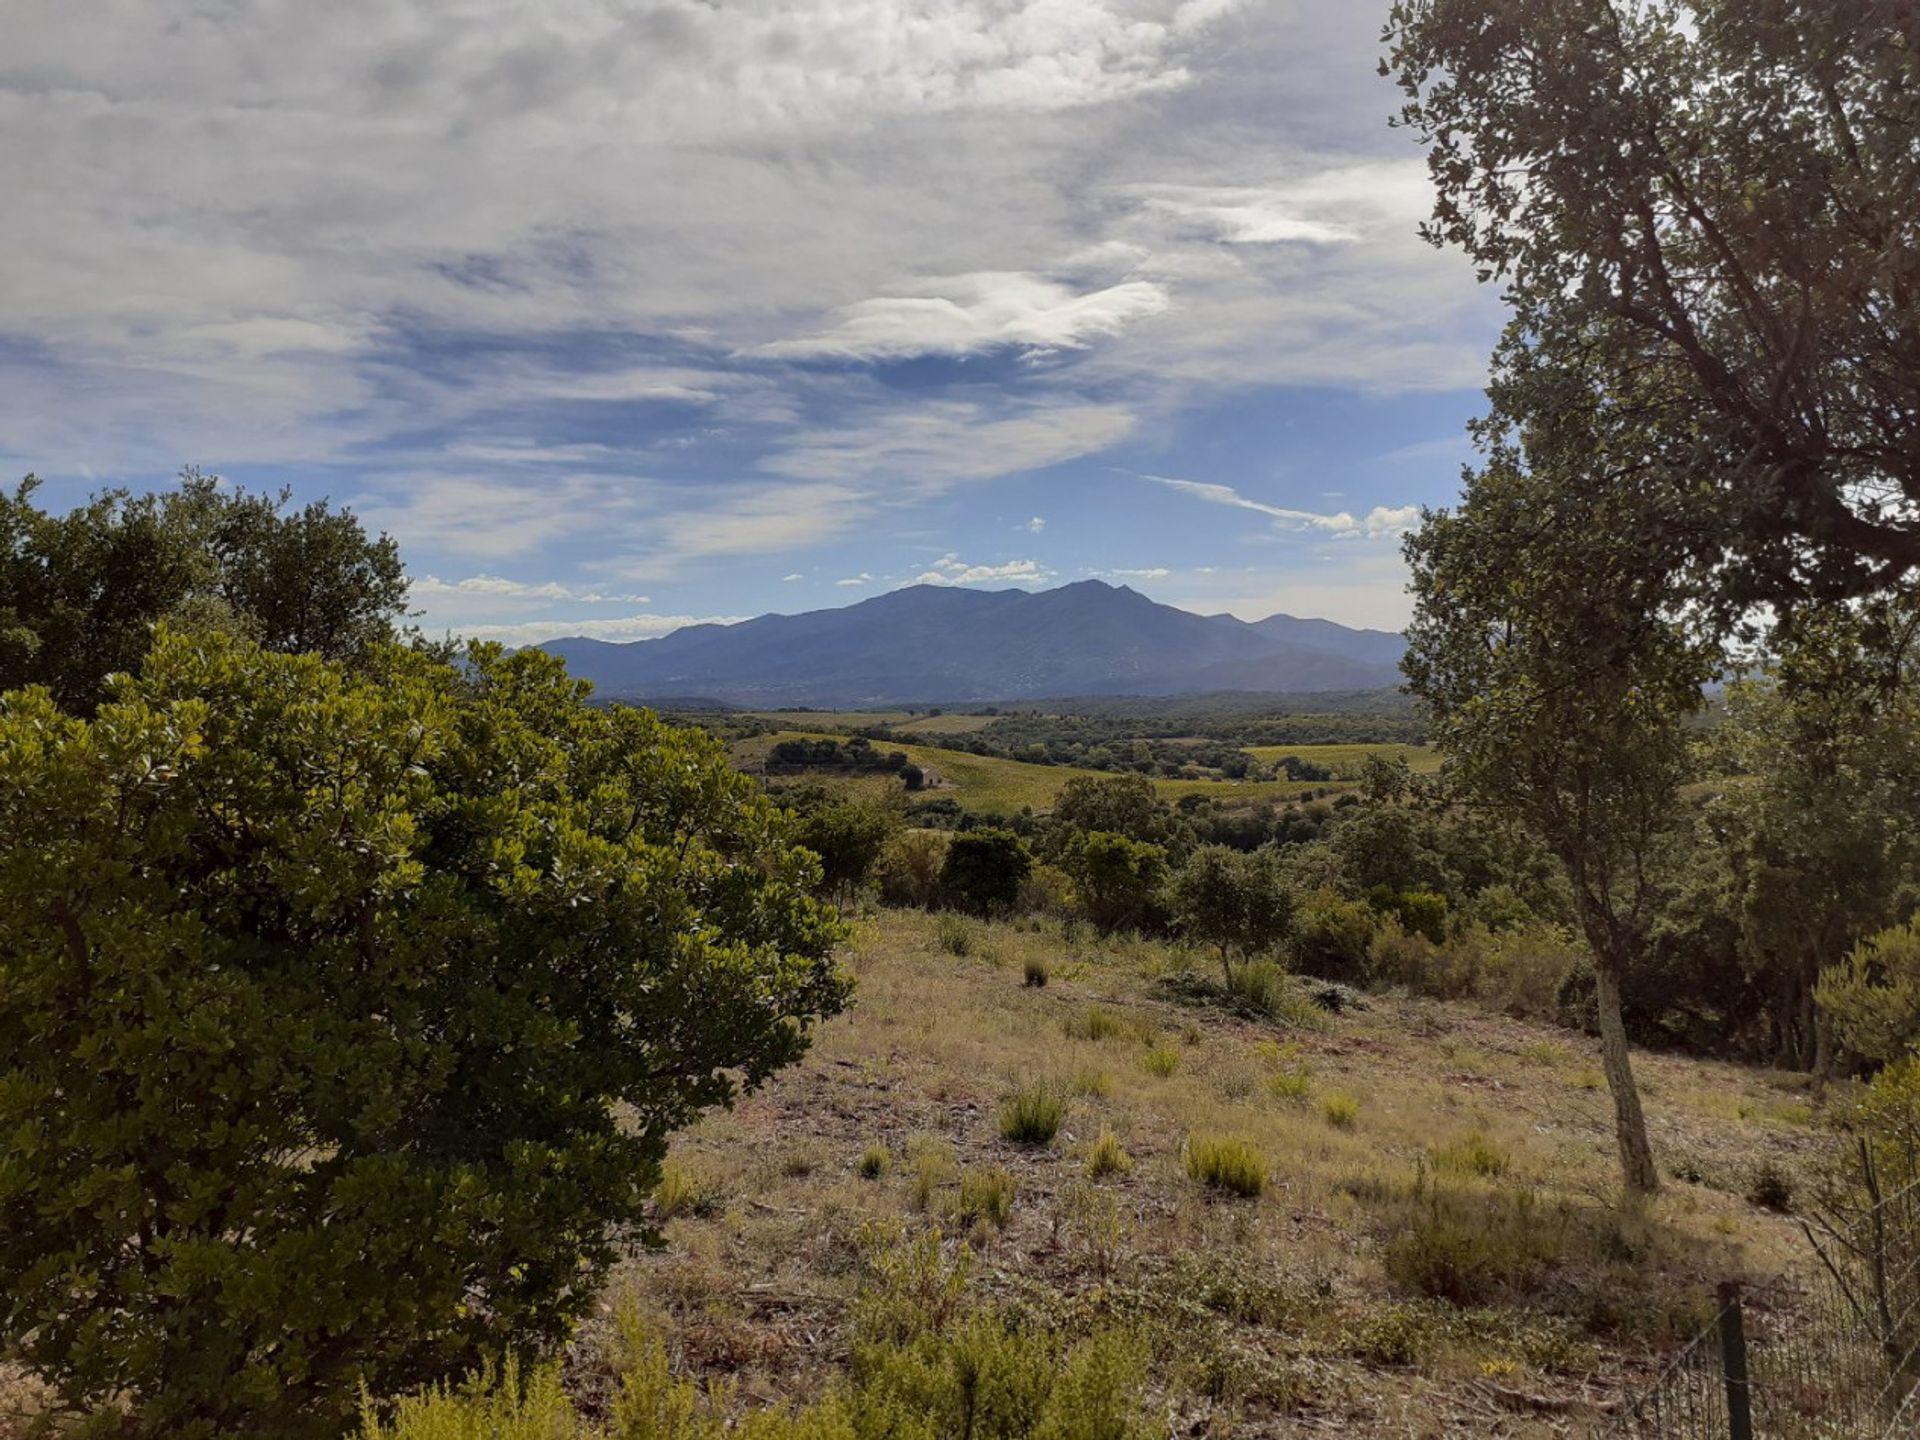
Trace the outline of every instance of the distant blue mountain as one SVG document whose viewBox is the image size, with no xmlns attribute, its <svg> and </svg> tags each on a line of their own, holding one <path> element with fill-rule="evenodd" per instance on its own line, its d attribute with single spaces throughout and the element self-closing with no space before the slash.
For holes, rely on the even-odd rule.
<svg viewBox="0 0 1920 1440">
<path fill-rule="evenodd" d="M 1304 692 L 1371 689 L 1397 685 L 1402 636 L 1279 615 L 1252 624 L 1227 615 L 1205 617 L 1154 602 L 1130 589 L 1091 580 L 1037 593 L 917 585 L 844 608 L 686 628 L 661 639 L 620 644 L 573 637 L 545 644 L 604 697 L 639 699 L 697 695 L 739 705 L 839 707 L 1001 701 L 1082 695 L 1174 695 L 1229 691 Z"/>
</svg>

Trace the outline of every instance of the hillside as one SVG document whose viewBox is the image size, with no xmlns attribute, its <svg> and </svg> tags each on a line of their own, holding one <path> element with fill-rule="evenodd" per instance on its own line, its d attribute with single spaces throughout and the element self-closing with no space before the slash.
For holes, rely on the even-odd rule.
<svg viewBox="0 0 1920 1440">
<path fill-rule="evenodd" d="M 762 617 L 737 624 L 690 627 L 660 639 L 621 644 L 578 638 L 546 644 L 609 699 L 696 695 L 740 705 L 883 707 L 905 703 L 962 703 L 1076 695 L 1167 695 L 1238 691 L 1311 693 L 1376 689 L 1396 684 L 1400 636 L 1278 616 L 1251 625 L 1231 616 L 1202 616 L 1157 603 L 1132 590 L 1090 580 L 1048 591 L 981 591 L 918 585 L 840 609 Z"/>
<path fill-rule="evenodd" d="M 826 1027 L 809 1059 L 729 1114 L 713 1116 L 674 1144 L 663 1250 L 631 1262 L 609 1300 L 648 1311 L 685 1374 L 734 1382 L 739 1399 L 758 1407 L 816 1394 L 846 1362 L 874 1235 L 935 1226 L 972 1249 L 970 1295 L 1046 1316 L 1104 1317 L 1136 1329 L 1152 1354 L 1154 1406 L 1177 1435 L 1571 1435 L 1647 1377 L 1700 1320 L 1716 1279 L 1791 1273 L 1806 1260 L 1790 1223 L 1743 1198 L 1764 1165 L 1797 1177 L 1822 1144 L 1801 1078 L 1663 1056 L 1640 1057 L 1654 1142 L 1673 1183 L 1642 1211 L 1616 1209 L 1610 1107 L 1589 1039 L 1458 1006 L 1374 996 L 1367 1011 L 1280 1024 L 1177 1002 L 1161 982 L 1189 962 L 1161 944 L 1071 939 L 1054 926 L 991 926 L 910 912 L 883 912 L 862 922 L 850 962 L 860 986 L 855 1008 Z M 1219 1195 L 1188 1178 L 1182 1153 L 1195 1131 L 1245 1138 L 1271 1169 L 1266 1191 L 1252 1200 Z M 1038 1081 L 1067 1096 L 1067 1116 L 1052 1144 L 1024 1148 L 1001 1138 L 998 1115 L 1010 1092 Z M 1127 1152 L 1131 1171 L 1090 1178 L 1087 1156 L 1104 1130 Z M 587 1393 L 602 1382 L 590 1339 L 576 1360 L 574 1385 Z M 1052 971 L 1044 989 L 1021 983 L 1029 962 Z"/>
</svg>

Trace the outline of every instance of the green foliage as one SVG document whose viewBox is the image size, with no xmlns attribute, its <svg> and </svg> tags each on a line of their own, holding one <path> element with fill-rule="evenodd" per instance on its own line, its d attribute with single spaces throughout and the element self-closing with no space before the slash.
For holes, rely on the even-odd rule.
<svg viewBox="0 0 1920 1440">
<path fill-rule="evenodd" d="M 1370 888 L 1366 896 L 1367 903 L 1376 912 L 1393 918 L 1405 932 L 1420 936 L 1435 945 L 1444 944 L 1448 933 L 1448 904 L 1444 895 L 1428 890 L 1397 890 L 1388 884 Z"/>
<path fill-rule="evenodd" d="M 978 927 L 964 917 L 950 914 L 942 914 L 936 923 L 936 939 L 941 950 L 956 958 L 966 958 L 974 953 L 977 947 Z"/>
<path fill-rule="evenodd" d="M 1086 1164 L 1088 1178 L 1097 1180 L 1110 1175 L 1125 1175 L 1131 1172 L 1134 1162 L 1110 1126 L 1103 1125 L 1099 1134 L 1088 1150 Z"/>
<path fill-rule="evenodd" d="M 1816 994 L 1842 1042 L 1857 1054 L 1881 1063 L 1913 1054 L 1920 1043 L 1920 916 L 1904 925 L 1883 932 L 1857 945 L 1844 962 L 1829 969 L 1820 980 Z"/>
<path fill-rule="evenodd" d="M 1101 935 L 1156 928 L 1160 920 L 1162 891 L 1169 875 L 1165 850 L 1115 833 L 1096 832 L 1076 837 L 1062 856 L 1062 869 L 1071 878 L 1076 907 Z"/>
<path fill-rule="evenodd" d="M 1460 1174 L 1492 1179 L 1504 1175 L 1511 1166 L 1511 1155 L 1507 1150 L 1494 1144 L 1483 1132 L 1476 1130 L 1454 1141 L 1428 1146 L 1428 1158 L 1436 1172 Z"/>
<path fill-rule="evenodd" d="M 1205 1186 L 1244 1198 L 1258 1197 L 1265 1189 L 1268 1179 L 1267 1161 L 1253 1143 L 1241 1137 L 1201 1134 L 1190 1135 L 1186 1148 L 1185 1166 L 1188 1177 Z"/>
<path fill-rule="evenodd" d="M 864 1150 L 856 1163 L 856 1173 L 862 1178 L 872 1180 L 883 1178 L 891 1169 L 892 1157 L 886 1146 L 876 1143 Z"/>
<path fill-rule="evenodd" d="M 823 891 L 845 899 L 851 897 L 866 884 L 884 848 L 900 826 L 892 809 L 869 799 L 826 796 L 801 811 L 791 833 L 794 841 L 820 857 Z"/>
<path fill-rule="evenodd" d="M 1003 1168 L 997 1166 L 963 1173 L 948 1212 L 948 1218 L 963 1228 L 983 1221 L 1004 1229 L 1010 1217 L 1017 1186 L 1013 1176 Z"/>
<path fill-rule="evenodd" d="M 941 889 L 949 902 L 971 913 L 987 915 L 1005 912 L 1017 902 L 1021 885 L 1032 869 L 1032 857 L 1019 836 L 1005 829 L 978 829 L 953 835 L 945 854 L 940 875 Z"/>
<path fill-rule="evenodd" d="M 689 1216 L 702 1217 L 716 1213 L 722 1205 L 722 1196 L 718 1188 L 711 1180 L 699 1175 L 683 1164 L 669 1160 L 662 1164 L 653 1197 L 656 1215 L 663 1221 Z"/>
<path fill-rule="evenodd" d="M 1560 1263 L 1567 1245 L 1567 1218 L 1564 1212 L 1542 1208 L 1530 1191 L 1459 1191 L 1428 1184 L 1417 1193 L 1414 1213 L 1399 1225 L 1382 1258 L 1388 1277 L 1407 1291 L 1462 1306 L 1483 1305 L 1505 1294 L 1529 1294 Z"/>
<path fill-rule="evenodd" d="M 1346 899 L 1333 890 L 1324 888 L 1309 895 L 1298 907 L 1292 933 L 1291 946 L 1295 968 L 1303 974 L 1344 983 L 1358 983 L 1366 980 L 1369 949 L 1377 923 L 1369 907 Z"/>
<path fill-rule="evenodd" d="M 1156 847 L 1173 863 L 1179 863 L 1193 844 L 1191 830 L 1171 805 L 1161 799 L 1151 782 L 1141 775 L 1125 775 L 1109 777 L 1074 776 L 1060 791 L 1049 816 L 1043 855 L 1056 863 L 1071 853 L 1082 838 L 1096 834 L 1119 835 L 1138 844 Z"/>
<path fill-rule="evenodd" d="M 1146 1051 L 1141 1058 L 1142 1067 L 1150 1074 L 1162 1079 L 1171 1078 L 1177 1071 L 1181 1063 L 1181 1052 L 1176 1048 L 1166 1044 L 1157 1044 Z"/>
<path fill-rule="evenodd" d="M 463 671 L 402 650 L 371 651 L 356 670 L 227 639 L 168 635 L 88 722 L 61 715 L 42 691 L 0 700 L 0 1126 L 0 1328 L 18 1340 L 18 1356 L 77 1407 L 123 1402 L 143 1433 L 190 1438 L 245 1431 L 288 1437 L 337 1432 L 362 1381 L 382 1393 L 438 1378 L 482 1355 L 556 1341 L 591 1302 L 597 1280 L 645 1222 L 670 1133 L 800 1057 L 812 1022 L 841 1008 L 848 986 L 829 958 L 842 930 L 810 894 L 818 871 L 715 741 L 632 710 L 594 708 L 551 656 L 478 646 Z"/>
<path fill-rule="evenodd" d="M 1171 909 L 1182 934 L 1192 942 L 1218 949 L 1229 988 L 1233 983 L 1232 957 L 1236 953 L 1247 961 L 1274 948 L 1287 937 L 1293 921 L 1293 896 L 1268 850 L 1245 855 L 1219 846 L 1205 846 L 1195 851 L 1175 877 L 1171 892 Z"/>
<path fill-rule="evenodd" d="M 1322 1097 L 1321 1109 L 1323 1118 L 1330 1126 L 1339 1129 L 1352 1129 L 1357 1122 L 1361 1109 L 1360 1100 L 1343 1092 L 1329 1092 Z"/>
<path fill-rule="evenodd" d="M 30 477 L 11 495 L 0 494 L 0 692 L 41 684 L 70 713 L 86 713 L 103 698 L 107 675 L 136 670 L 151 646 L 153 626 L 166 620 L 183 629 L 220 628 L 246 634 L 271 649 L 315 653 L 334 660 L 350 660 L 389 638 L 405 610 L 407 583 L 394 543 L 385 537 L 370 540 L 355 517 L 318 502 L 289 513 L 284 495 L 251 494 L 189 469 L 174 492 L 136 496 L 124 490 L 108 491 L 63 516 L 50 515 L 33 504 L 37 481 Z"/>
<path fill-rule="evenodd" d="M 896 830 L 884 844 L 874 864 L 873 875 L 881 900 L 890 906 L 934 909 L 942 900 L 942 873 L 951 836 L 942 831 L 921 829 Z"/>
<path fill-rule="evenodd" d="M 999 1117 L 999 1130 L 1004 1139 L 1022 1146 L 1045 1146 L 1053 1141 L 1066 1117 L 1068 1103 L 1052 1086 L 1036 1083 L 1020 1087 L 1003 1103 Z"/>
</svg>

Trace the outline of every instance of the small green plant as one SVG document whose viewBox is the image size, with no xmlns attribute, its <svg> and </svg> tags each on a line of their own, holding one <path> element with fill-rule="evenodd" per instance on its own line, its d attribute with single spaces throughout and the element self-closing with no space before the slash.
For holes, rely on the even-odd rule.
<svg viewBox="0 0 1920 1440">
<path fill-rule="evenodd" d="M 876 1143 L 864 1150 L 856 1163 L 856 1173 L 862 1178 L 875 1181 L 885 1176 L 891 1169 L 892 1159 L 890 1151 L 883 1145 Z"/>
<path fill-rule="evenodd" d="M 1000 1133 L 1005 1140 L 1024 1146 L 1043 1146 L 1051 1143 L 1058 1133 L 1067 1113 L 1066 1101 L 1052 1088 L 1041 1084 L 1030 1084 L 1020 1088 L 1004 1102 L 1000 1112 Z"/>
<path fill-rule="evenodd" d="M 1269 1180 L 1266 1160 L 1252 1143 L 1240 1137 L 1196 1134 L 1189 1137 L 1186 1152 L 1186 1171 L 1190 1178 L 1210 1188 L 1249 1198 L 1259 1196 Z"/>
<path fill-rule="evenodd" d="M 714 1213 L 722 1202 L 717 1187 L 697 1177 L 685 1165 L 669 1160 L 663 1164 L 653 1197 L 656 1212 L 663 1221 L 689 1216 L 705 1216 Z"/>
<path fill-rule="evenodd" d="M 1311 1098 L 1313 1087 L 1310 1073 L 1303 1067 L 1278 1070 L 1269 1075 L 1267 1084 L 1270 1095 L 1277 1099 L 1290 1102 L 1303 1102 Z"/>
<path fill-rule="evenodd" d="M 1106 1070 L 1089 1066 L 1081 1066 L 1074 1071 L 1067 1082 L 1067 1088 L 1073 1096 L 1085 1098 L 1107 1098 L 1113 1093 L 1113 1078 Z"/>
<path fill-rule="evenodd" d="M 1171 1078 L 1179 1068 L 1182 1057 L 1180 1051 L 1166 1044 L 1157 1044 L 1142 1055 L 1141 1062 L 1148 1073 L 1162 1079 Z"/>
<path fill-rule="evenodd" d="M 949 1209 L 950 1218 L 959 1226 L 970 1226 L 983 1221 L 1003 1229 L 1009 1221 L 1017 1186 L 1013 1176 L 1003 1168 L 993 1167 L 985 1170 L 970 1170 L 962 1174 L 958 1190 Z"/>
<path fill-rule="evenodd" d="M 1049 969 L 1044 961 L 1036 957 L 1027 959 L 1024 964 L 1024 985 L 1029 988 L 1044 988 L 1049 982 Z"/>
<path fill-rule="evenodd" d="M 1134 1162 L 1110 1127 L 1104 1125 L 1089 1149 L 1086 1164 L 1086 1174 L 1096 1180 L 1111 1175 L 1125 1175 L 1131 1172 Z"/>
<path fill-rule="evenodd" d="M 1436 1171 L 1496 1178 L 1504 1174 L 1510 1168 L 1511 1158 L 1509 1152 L 1493 1143 L 1481 1132 L 1477 1130 L 1457 1140 L 1428 1147 L 1428 1158 Z"/>
<path fill-rule="evenodd" d="M 1135 1027 L 1124 1019 L 1098 1005 L 1089 1007 L 1077 1020 L 1070 1017 L 1066 1024 L 1069 1035 L 1096 1042 L 1123 1037 L 1134 1032 Z"/>
<path fill-rule="evenodd" d="M 1360 1100 L 1343 1092 L 1330 1092 L 1322 1097 L 1321 1108 L 1323 1119 L 1336 1129 L 1352 1129 L 1357 1122 L 1361 1108 Z"/>
<path fill-rule="evenodd" d="M 913 1171 L 909 1190 L 910 1198 L 915 1207 L 924 1211 L 930 1209 L 936 1192 L 952 1180 L 957 1171 L 952 1146 L 941 1138 L 930 1136 L 916 1136 L 908 1143 L 908 1159 Z"/>
<path fill-rule="evenodd" d="M 977 928 L 972 922 L 961 916 L 945 912 L 939 917 L 936 927 L 936 940 L 941 950 L 957 958 L 965 958 L 974 953 L 977 945 Z"/>
</svg>

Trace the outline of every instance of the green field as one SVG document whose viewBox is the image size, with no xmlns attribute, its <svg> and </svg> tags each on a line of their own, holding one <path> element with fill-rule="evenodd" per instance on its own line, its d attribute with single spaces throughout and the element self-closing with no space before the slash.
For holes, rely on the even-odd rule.
<svg viewBox="0 0 1920 1440">
<path fill-rule="evenodd" d="M 1392 760 L 1404 760 L 1415 774 L 1436 774 L 1441 769 L 1442 757 L 1434 747 L 1397 744 L 1322 744 L 1306 745 L 1249 747 L 1247 753 L 1268 764 L 1288 756 L 1329 768 L 1338 780 L 1360 779 L 1366 758 L 1380 756 Z"/>
<path fill-rule="evenodd" d="M 888 711 L 767 711 L 745 712 L 753 718 L 776 724 L 795 727 L 812 727 L 820 731 L 851 731 L 902 724 L 913 719 L 913 712 L 901 710 Z"/>
<path fill-rule="evenodd" d="M 959 714 L 941 714 L 921 717 L 892 727 L 900 734 L 952 735 L 977 733 L 993 724 L 998 716 Z"/>
<path fill-rule="evenodd" d="M 1060 790 L 1074 777 L 1111 778 L 1109 773 L 1072 767 L 1040 765 L 926 746 L 885 744 L 876 748 L 904 751 L 912 762 L 939 779 L 939 787 L 924 793 L 929 797 L 948 795 L 967 809 L 981 814 L 1010 815 L 1028 807 L 1040 812 L 1051 807 Z M 1201 794 L 1227 805 L 1250 804 L 1263 799 L 1292 799 L 1318 787 L 1312 782 L 1277 781 L 1250 783 L 1196 780 L 1155 780 L 1155 786 L 1163 797 L 1173 802 L 1188 794 Z M 790 731 L 741 742 L 732 747 L 735 763 L 747 769 L 758 768 L 773 745 L 788 739 L 823 737 L 820 731 Z M 1324 747 L 1361 749 L 1370 747 Z"/>
</svg>

